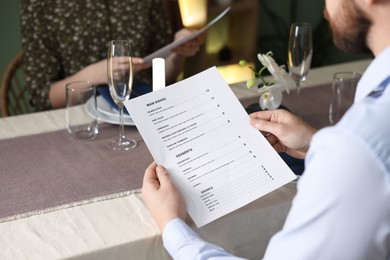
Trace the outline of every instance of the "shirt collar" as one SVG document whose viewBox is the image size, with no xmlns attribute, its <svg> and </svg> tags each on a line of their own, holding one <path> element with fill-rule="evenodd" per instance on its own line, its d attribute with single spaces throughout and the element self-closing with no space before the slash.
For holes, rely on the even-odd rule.
<svg viewBox="0 0 390 260">
<path fill-rule="evenodd" d="M 367 68 L 358 84 L 355 97 L 355 102 L 359 102 L 367 96 L 389 76 L 390 60 L 390 46 L 382 51 L 372 62 Z"/>
</svg>

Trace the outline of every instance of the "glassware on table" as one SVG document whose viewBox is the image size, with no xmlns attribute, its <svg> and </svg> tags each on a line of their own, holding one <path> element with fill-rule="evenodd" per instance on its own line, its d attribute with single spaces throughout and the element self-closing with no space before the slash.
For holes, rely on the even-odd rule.
<svg viewBox="0 0 390 260">
<path fill-rule="evenodd" d="M 66 123 L 68 132 L 73 139 L 77 140 L 86 141 L 94 139 L 98 133 L 98 128 L 97 115 L 95 114 L 94 116 L 85 114 L 83 106 L 89 103 L 93 108 L 96 112 L 97 107 L 96 96 L 96 89 L 94 84 L 88 81 L 76 81 L 67 83 L 65 87 L 66 91 Z"/>
<path fill-rule="evenodd" d="M 331 99 L 329 109 L 329 122 L 332 126 L 340 120 L 340 119 L 353 103 L 354 101 L 357 84 L 361 78 L 361 74 L 354 72 L 338 72 L 333 75 Z"/>
<path fill-rule="evenodd" d="M 296 105 L 296 112 L 299 116 L 301 112 L 300 109 L 301 104 L 300 97 L 300 89 L 301 83 L 305 80 L 310 68 L 311 64 L 313 50 L 312 43 L 312 36 L 311 25 L 308 23 L 293 23 L 290 28 L 289 36 L 288 51 L 288 64 L 289 72 L 292 78 L 296 83 L 296 92 L 297 96 Z"/>
<path fill-rule="evenodd" d="M 119 109 L 119 137 L 109 144 L 112 149 L 117 150 L 128 150 L 137 147 L 137 142 L 134 140 L 126 138 L 124 134 L 124 125 L 123 116 L 124 102 L 129 99 L 131 92 L 133 79 L 132 58 L 131 47 L 129 41 L 123 40 L 113 40 L 108 43 L 108 65 L 107 67 L 109 88 L 111 96 Z"/>
</svg>

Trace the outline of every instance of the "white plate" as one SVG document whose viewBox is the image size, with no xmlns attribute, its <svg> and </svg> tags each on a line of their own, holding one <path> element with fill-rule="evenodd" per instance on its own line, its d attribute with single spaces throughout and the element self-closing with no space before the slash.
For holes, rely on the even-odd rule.
<svg viewBox="0 0 390 260">
<path fill-rule="evenodd" d="M 98 96 L 97 99 L 97 109 L 96 111 L 92 103 L 92 99 L 88 100 L 86 104 L 85 103 L 85 108 L 86 112 L 90 115 L 93 116 L 97 115 L 98 119 L 98 120 L 113 124 L 118 124 L 119 126 L 119 111 L 111 107 L 111 106 L 102 96 Z M 124 125 L 134 126 L 135 125 L 132 119 L 128 114 L 124 113 L 123 117 L 124 121 Z"/>
</svg>

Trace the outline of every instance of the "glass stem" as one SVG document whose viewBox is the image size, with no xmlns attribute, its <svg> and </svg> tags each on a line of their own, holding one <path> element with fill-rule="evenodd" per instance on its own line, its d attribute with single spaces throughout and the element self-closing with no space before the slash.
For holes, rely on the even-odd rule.
<svg viewBox="0 0 390 260">
<path fill-rule="evenodd" d="M 124 126 L 123 109 L 123 104 L 118 104 L 120 121 L 119 132 L 119 143 L 122 143 L 124 138 L 125 138 L 124 131 Z"/>
<path fill-rule="evenodd" d="M 296 109 L 296 113 L 300 118 L 301 116 L 301 97 L 300 92 L 301 90 L 300 81 L 297 81 L 296 83 L 297 99 L 296 97 L 297 101 L 296 99 L 297 104 Z"/>
</svg>

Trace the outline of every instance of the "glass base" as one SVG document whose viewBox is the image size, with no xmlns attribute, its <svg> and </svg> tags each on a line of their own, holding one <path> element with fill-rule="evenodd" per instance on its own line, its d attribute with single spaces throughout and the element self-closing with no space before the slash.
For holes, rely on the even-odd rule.
<svg viewBox="0 0 390 260">
<path fill-rule="evenodd" d="M 95 139 L 98 133 L 98 132 L 97 128 L 93 129 L 83 129 L 75 131 L 71 131 L 70 133 L 73 139 L 83 141 L 87 141 Z"/>
<path fill-rule="evenodd" d="M 137 147 L 138 142 L 132 139 L 121 138 L 121 139 L 115 141 L 109 144 L 109 147 L 114 150 L 122 151 L 126 151 L 134 148 Z"/>
</svg>

